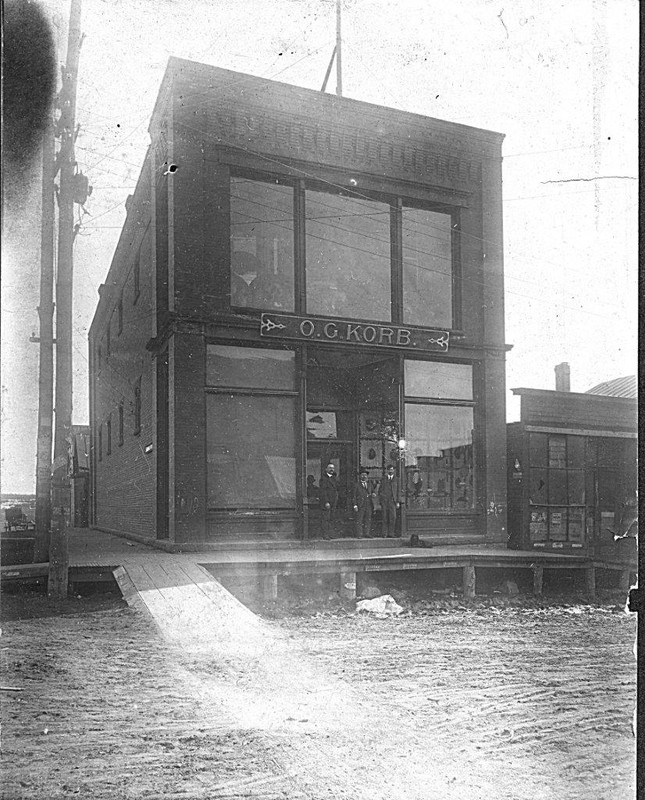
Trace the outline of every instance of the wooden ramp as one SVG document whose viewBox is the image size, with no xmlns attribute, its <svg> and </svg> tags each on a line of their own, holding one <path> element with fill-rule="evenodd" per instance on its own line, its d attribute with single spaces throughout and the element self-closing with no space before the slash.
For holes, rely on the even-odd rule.
<svg viewBox="0 0 645 800">
<path fill-rule="evenodd" d="M 113 573 L 126 602 L 149 616 L 166 639 L 184 648 L 195 649 L 211 649 L 215 646 L 219 652 L 229 651 L 238 655 L 256 656 L 269 646 L 273 636 L 270 628 L 223 587 L 207 570 L 190 560 L 171 556 L 131 559 L 116 568 Z"/>
</svg>

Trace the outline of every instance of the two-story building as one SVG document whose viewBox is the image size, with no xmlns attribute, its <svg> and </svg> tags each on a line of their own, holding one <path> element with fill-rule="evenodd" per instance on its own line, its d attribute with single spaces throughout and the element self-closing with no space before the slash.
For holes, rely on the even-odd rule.
<svg viewBox="0 0 645 800">
<path fill-rule="evenodd" d="M 319 538 L 317 488 L 324 466 L 333 462 L 339 481 L 338 535 L 350 535 L 352 518 L 351 492 L 361 466 L 376 481 L 389 463 L 395 464 L 404 497 L 399 534 L 417 533 L 439 544 L 506 544 L 505 360 L 502 237 L 502 135 L 173 58 L 169 63 L 150 124 L 150 145 L 90 330 L 92 462 L 92 526 L 178 543 Z"/>
</svg>

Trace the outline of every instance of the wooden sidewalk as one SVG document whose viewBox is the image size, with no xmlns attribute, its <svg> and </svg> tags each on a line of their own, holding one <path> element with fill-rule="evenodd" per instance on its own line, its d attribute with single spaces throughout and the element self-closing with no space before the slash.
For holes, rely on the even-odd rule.
<svg viewBox="0 0 645 800">
<path fill-rule="evenodd" d="M 340 545 L 334 542 L 282 544 L 260 550 L 231 548 L 200 552 L 172 553 L 107 533 L 83 529 L 71 529 L 69 540 L 70 581 L 75 582 L 109 580 L 115 575 L 127 601 L 142 606 L 154 617 L 162 602 L 173 625 L 179 632 L 187 609 L 192 620 L 204 618 L 218 609 L 230 609 L 232 603 L 242 606 L 222 587 L 217 578 L 235 577 L 257 582 L 265 597 L 274 600 L 278 597 L 280 576 L 299 574 L 338 574 L 340 594 L 347 598 L 355 597 L 357 573 L 453 568 L 461 570 L 465 597 L 475 596 L 478 569 L 531 569 L 535 594 L 541 595 L 545 570 L 584 570 L 588 596 L 595 596 L 596 569 L 617 570 L 622 588 L 629 588 L 631 574 L 636 568 L 621 562 L 611 563 L 595 560 L 582 554 L 570 555 L 543 552 L 510 550 L 501 547 L 451 546 L 416 548 L 371 540 Z M 48 564 L 31 564 L 14 567 L 2 567 L 2 580 L 16 580 L 47 575 Z"/>
</svg>

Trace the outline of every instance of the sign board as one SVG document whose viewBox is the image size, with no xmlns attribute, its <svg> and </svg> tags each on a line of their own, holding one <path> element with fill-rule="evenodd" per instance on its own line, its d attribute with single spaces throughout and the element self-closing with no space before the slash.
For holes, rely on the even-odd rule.
<svg viewBox="0 0 645 800">
<path fill-rule="evenodd" d="M 305 342 L 336 343 L 382 347 L 390 347 L 419 352 L 429 351 L 448 352 L 450 331 L 410 327 L 391 324 L 382 324 L 316 317 L 305 317 L 283 314 L 261 313 L 260 335 L 265 337 L 293 339 Z"/>
</svg>

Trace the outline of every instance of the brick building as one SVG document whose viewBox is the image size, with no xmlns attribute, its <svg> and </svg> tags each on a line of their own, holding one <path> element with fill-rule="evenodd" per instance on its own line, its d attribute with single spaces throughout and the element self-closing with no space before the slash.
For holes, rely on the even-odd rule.
<svg viewBox="0 0 645 800">
<path fill-rule="evenodd" d="M 362 466 L 376 482 L 389 462 L 395 465 L 404 501 L 398 531 L 452 544 L 506 543 L 505 366 L 502 247 L 501 134 L 407 113 L 171 58 L 150 123 L 150 145 L 90 330 L 92 462 L 91 525 L 177 543 L 313 539 L 319 536 L 318 483 L 325 465 L 333 462 L 339 480 L 338 536 L 352 534 L 352 487 Z"/>
</svg>

